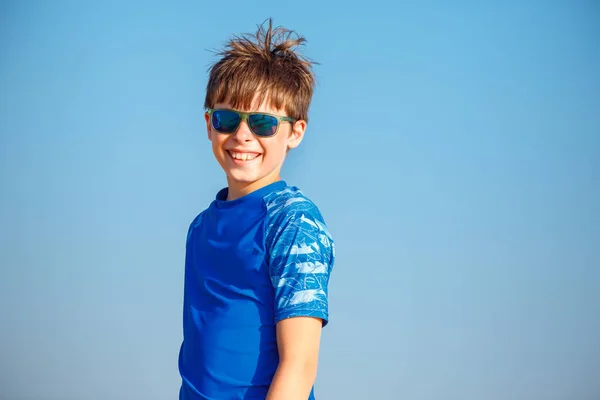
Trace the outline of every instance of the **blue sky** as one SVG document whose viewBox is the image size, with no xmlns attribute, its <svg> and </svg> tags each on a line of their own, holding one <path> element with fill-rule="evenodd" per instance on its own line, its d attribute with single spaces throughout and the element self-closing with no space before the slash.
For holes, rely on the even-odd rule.
<svg viewBox="0 0 600 400">
<path fill-rule="evenodd" d="M 317 390 L 319 400 L 357 399 L 487 399 L 600 399 L 600 72 L 600 7 L 594 2 L 421 2 L 201 2 L 3 1 L 0 6 L 0 399 L 174 399 L 178 390 L 177 355 L 180 343 L 184 245 L 188 225 L 226 182 L 211 153 L 203 122 L 204 89 L 213 53 L 231 35 L 251 31 L 267 17 L 308 37 L 305 54 L 320 63 L 306 140 L 289 157 L 282 176 L 318 203 L 337 243 L 337 260 L 330 288 L 331 323 L 324 329 Z"/>
</svg>

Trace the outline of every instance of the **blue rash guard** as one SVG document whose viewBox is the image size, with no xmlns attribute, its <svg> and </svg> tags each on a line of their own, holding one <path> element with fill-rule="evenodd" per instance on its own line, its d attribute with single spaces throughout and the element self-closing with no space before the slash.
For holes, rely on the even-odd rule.
<svg viewBox="0 0 600 400">
<path fill-rule="evenodd" d="M 179 366 L 182 382 L 179 396 L 180 400 L 205 400 L 265 399 L 279 362 L 275 325 L 282 319 L 300 316 L 322 318 L 324 326 L 328 321 L 328 282 L 335 256 L 333 240 L 317 207 L 296 188 L 288 186 L 284 181 L 278 181 L 238 199 L 226 202 L 227 189 L 221 190 L 210 206 L 193 221 L 188 232 L 186 250 L 183 319 L 183 340 L 179 356 Z M 313 389 L 308 399 L 315 399 Z"/>
</svg>

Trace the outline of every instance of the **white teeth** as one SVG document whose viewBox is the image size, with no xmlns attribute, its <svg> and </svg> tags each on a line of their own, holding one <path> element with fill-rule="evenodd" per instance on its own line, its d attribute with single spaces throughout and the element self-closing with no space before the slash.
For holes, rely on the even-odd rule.
<svg viewBox="0 0 600 400">
<path fill-rule="evenodd" d="M 231 154 L 232 158 L 243 161 L 246 161 L 254 159 L 259 155 L 255 153 L 241 153 L 230 151 L 229 153 Z"/>
</svg>

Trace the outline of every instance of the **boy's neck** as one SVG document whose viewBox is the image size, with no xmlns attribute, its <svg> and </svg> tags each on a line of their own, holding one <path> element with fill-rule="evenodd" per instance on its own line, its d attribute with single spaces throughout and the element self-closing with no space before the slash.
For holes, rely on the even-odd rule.
<svg viewBox="0 0 600 400">
<path fill-rule="evenodd" d="M 233 182 L 232 180 L 228 178 L 228 190 L 227 201 L 235 200 L 249 194 L 266 186 L 272 183 L 276 182 L 280 180 L 279 174 L 275 175 L 277 176 L 267 178 L 267 177 L 257 181 L 248 183 Z"/>
</svg>

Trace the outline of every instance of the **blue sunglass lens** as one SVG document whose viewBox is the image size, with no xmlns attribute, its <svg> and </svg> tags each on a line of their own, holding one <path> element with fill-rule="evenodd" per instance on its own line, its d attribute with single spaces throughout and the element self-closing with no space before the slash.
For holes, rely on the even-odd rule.
<svg viewBox="0 0 600 400">
<path fill-rule="evenodd" d="M 251 114 L 248 119 L 248 123 L 250 128 L 255 135 L 260 136 L 271 136 L 275 134 L 277 130 L 278 122 L 279 122 L 277 118 L 269 115 L 261 114 Z"/>
<path fill-rule="evenodd" d="M 212 114 L 212 124 L 214 129 L 220 132 L 225 133 L 233 133 L 237 128 L 239 124 L 241 119 L 239 114 L 233 111 L 227 110 L 215 110 Z"/>
</svg>

